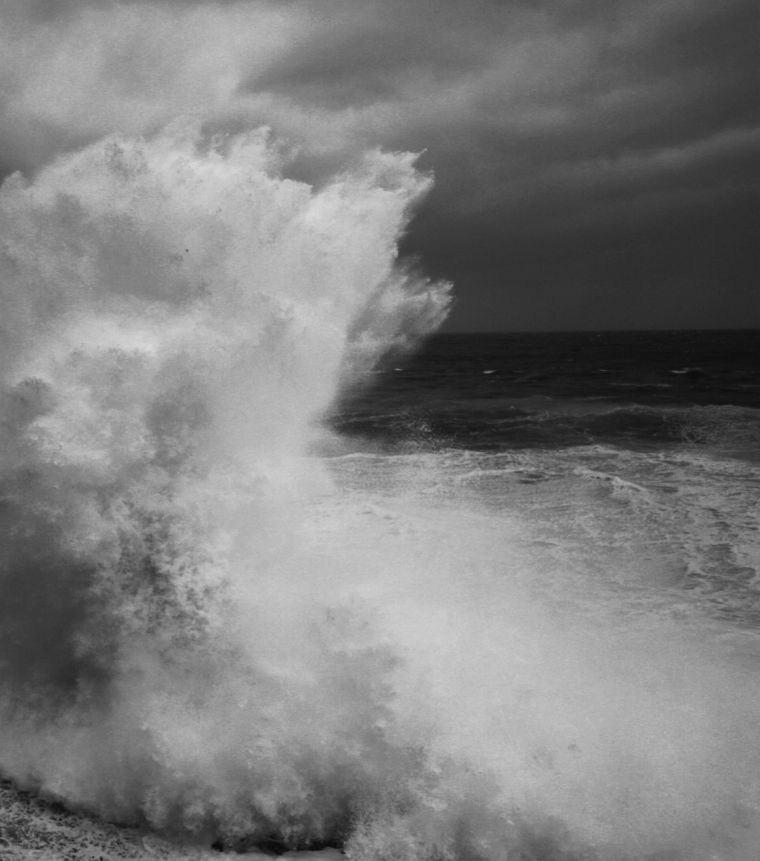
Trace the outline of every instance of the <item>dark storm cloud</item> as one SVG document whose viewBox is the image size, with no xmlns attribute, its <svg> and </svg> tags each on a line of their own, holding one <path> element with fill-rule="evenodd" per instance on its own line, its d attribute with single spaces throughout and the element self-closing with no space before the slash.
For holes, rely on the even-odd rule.
<svg viewBox="0 0 760 861">
<path fill-rule="evenodd" d="M 290 170 L 315 182 L 370 145 L 425 151 L 421 165 L 436 172 L 436 187 L 408 236 L 407 249 L 423 256 L 426 267 L 458 279 L 460 300 L 453 324 L 551 327 L 594 317 L 600 325 L 677 325 L 693 284 L 693 307 L 720 310 L 723 325 L 739 320 L 760 325 L 760 309 L 747 285 L 757 276 L 751 232 L 756 184 L 760 95 L 756 51 L 760 23 L 755 0 L 687 0 L 500 2 L 493 0 L 252 0 L 116 2 L 20 0 L 2 7 L 6 35 L 0 35 L 0 162 L 7 168 L 32 168 L 57 152 L 113 130 L 143 134 L 178 116 L 191 114 L 222 130 L 265 123 L 300 151 Z"/>
<path fill-rule="evenodd" d="M 320 109 L 339 115 L 373 104 L 385 116 L 384 143 L 403 147 L 428 148 L 442 191 L 449 185 L 456 194 L 448 203 L 465 212 L 507 208 L 544 195 L 546 186 L 575 195 L 585 185 L 595 192 L 608 176 L 612 192 L 619 193 L 626 172 L 632 183 L 649 183 L 661 176 L 669 185 L 682 164 L 685 172 L 709 150 L 711 164 L 725 156 L 726 173 L 743 168 L 747 153 L 731 134 L 757 127 L 758 111 L 756 63 L 757 12 L 752 3 L 499 3 L 453 3 L 360 4 L 361 12 L 341 17 L 335 4 L 322 4 L 324 14 L 308 37 L 294 50 L 244 82 L 244 92 L 270 92 L 308 110 Z"/>
<path fill-rule="evenodd" d="M 486 29 L 479 10 L 484 5 L 474 1 L 466 17 L 461 15 L 461 5 L 387 2 L 355 4 L 351 7 L 337 3 L 324 3 L 314 19 L 315 29 L 297 50 L 282 57 L 263 73 L 243 83 L 243 89 L 252 92 L 268 90 L 295 100 L 336 109 L 395 100 L 404 103 L 409 86 L 445 87 L 481 64 Z M 312 8 L 316 11 L 321 7 L 317 2 Z"/>
<path fill-rule="evenodd" d="M 434 124 L 423 131 L 440 180 L 424 219 L 408 246 L 459 280 L 461 300 L 456 323 L 476 327 L 490 324 L 481 308 L 489 306 L 497 325 L 534 326 L 759 325 L 757 230 L 758 130 L 757 11 L 745 2 L 712 6 L 665 4 L 650 19 L 607 6 L 603 16 L 574 20 L 570 29 L 561 30 L 557 18 L 526 38 L 536 63 L 516 87 L 499 87 L 508 77 L 496 75 L 467 105 L 468 119 L 455 138 L 436 135 Z"/>
<path fill-rule="evenodd" d="M 408 30 L 400 32 L 376 22 L 357 21 L 342 34 L 342 40 L 335 45 L 333 34 L 324 39 L 312 39 L 300 52 L 288 55 L 273 64 L 261 74 L 244 83 L 242 90 L 252 92 L 269 91 L 305 104 L 332 109 L 341 109 L 397 99 L 403 100 L 406 78 L 411 75 L 435 74 L 439 82 L 467 71 L 469 58 L 460 44 L 426 44 L 420 41 L 418 33 Z"/>
</svg>

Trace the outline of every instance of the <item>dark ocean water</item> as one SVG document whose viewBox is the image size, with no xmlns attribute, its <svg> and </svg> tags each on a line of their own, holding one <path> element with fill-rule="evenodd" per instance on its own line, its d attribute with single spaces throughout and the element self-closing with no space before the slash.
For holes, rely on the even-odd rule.
<svg viewBox="0 0 760 861">
<path fill-rule="evenodd" d="M 333 424 L 343 434 L 360 436 L 390 447 L 425 442 L 479 450 L 503 450 L 607 443 L 633 447 L 672 444 L 732 446 L 738 455 L 753 459 L 760 454 L 760 330 L 737 331 L 681 331 L 581 333 L 453 334 L 434 336 L 414 357 L 389 359 L 375 374 L 374 382 L 342 403 Z"/>
<path fill-rule="evenodd" d="M 708 613 L 754 629 L 760 620 L 760 331 L 747 330 L 457 335 L 436 335 L 413 357 L 390 359 L 375 371 L 369 384 L 340 403 L 331 424 L 357 452 L 374 452 L 379 462 L 394 455 L 408 461 L 426 456 L 431 475 L 436 475 L 434 493 L 460 499 L 463 493 L 493 511 L 521 512 L 538 541 L 551 542 L 562 565 L 572 558 L 579 572 L 600 571 L 602 580 L 635 589 L 645 581 L 666 604 L 678 605 L 686 597 Z M 415 481 L 425 486 L 425 469 L 420 470 Z"/>
</svg>

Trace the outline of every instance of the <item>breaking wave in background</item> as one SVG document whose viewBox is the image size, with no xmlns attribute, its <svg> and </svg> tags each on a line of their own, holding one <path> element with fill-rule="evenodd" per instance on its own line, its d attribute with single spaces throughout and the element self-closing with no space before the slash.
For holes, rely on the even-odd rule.
<svg viewBox="0 0 760 861">
<path fill-rule="evenodd" d="M 342 847 L 355 861 L 489 861 L 493 859 L 736 858 L 759 837 L 756 732 L 758 686 L 751 664 L 716 635 L 602 584 L 560 575 L 547 541 L 531 540 L 528 518 L 459 492 L 467 475 L 490 476 L 487 455 L 433 451 L 408 456 L 350 452 L 319 422 L 339 396 L 389 350 L 407 349 L 444 319 L 450 285 L 428 282 L 397 261 L 397 244 L 413 206 L 430 186 L 407 155 L 377 153 L 317 190 L 283 177 L 281 157 L 263 132 L 211 141 L 178 129 L 148 141 L 110 138 L 51 164 L 30 181 L 14 175 L 2 186 L 0 505 L 0 768 L 7 777 L 76 808 L 208 846 Z"/>
</svg>

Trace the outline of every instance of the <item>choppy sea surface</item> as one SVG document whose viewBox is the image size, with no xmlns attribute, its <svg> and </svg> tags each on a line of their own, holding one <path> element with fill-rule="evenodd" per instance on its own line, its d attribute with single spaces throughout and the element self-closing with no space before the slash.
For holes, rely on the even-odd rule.
<svg viewBox="0 0 760 861">
<path fill-rule="evenodd" d="M 433 336 L 450 304 L 451 284 L 426 280 L 399 262 L 396 251 L 411 210 L 430 185 L 408 155 L 370 152 L 360 165 L 317 188 L 281 177 L 282 153 L 264 131 L 214 138 L 183 125 L 144 140 L 115 136 L 63 156 L 31 177 L 9 176 L 0 189 L 0 859 L 15 861 L 283 856 L 364 861 L 757 861 L 760 844 L 760 690 L 758 336 L 757 332 L 466 336 Z"/>
<path fill-rule="evenodd" d="M 415 481 L 422 492 L 452 499 L 465 498 L 491 511 L 501 510 L 524 519 L 526 529 L 561 558 L 624 589 L 646 588 L 649 599 L 699 608 L 751 629 L 760 621 L 760 335 L 756 330 L 435 335 L 413 357 L 385 359 L 363 388 L 346 397 L 331 418 L 332 426 L 346 439 L 354 441 L 356 452 L 346 456 L 348 475 L 362 465 L 377 474 L 394 463 L 418 464 Z"/>
<path fill-rule="evenodd" d="M 752 859 L 760 852 L 758 777 L 741 774 L 760 746 L 760 336 L 757 330 L 434 335 L 415 356 L 388 358 L 338 404 L 329 421 L 341 438 L 330 466 L 342 489 L 372 499 L 398 530 L 424 535 L 434 519 L 440 545 L 420 550 L 439 559 L 474 540 L 448 590 L 448 630 L 439 631 L 442 652 L 450 654 L 449 634 L 465 652 L 476 638 L 464 633 L 473 626 L 499 628 L 488 675 L 471 679 L 475 711 L 491 696 L 503 709 L 491 718 L 507 748 L 522 747 L 518 769 L 539 770 L 562 801 L 552 814 L 574 799 L 556 820 L 564 837 L 538 844 L 535 858 L 617 858 L 620 843 L 636 858 Z M 500 597 L 485 595 L 494 578 L 506 584 Z M 733 799 L 713 818 L 724 792 Z M 582 821 L 580 849 L 570 837 Z M 670 831 L 669 816 L 685 821 Z"/>
</svg>

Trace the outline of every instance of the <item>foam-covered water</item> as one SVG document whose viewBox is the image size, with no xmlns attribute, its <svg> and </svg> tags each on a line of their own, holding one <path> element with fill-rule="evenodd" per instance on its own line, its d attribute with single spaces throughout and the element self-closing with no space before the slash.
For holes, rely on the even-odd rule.
<svg viewBox="0 0 760 861">
<path fill-rule="evenodd" d="M 500 859 L 750 859 L 760 839 L 758 638 L 751 627 L 676 588 L 688 557 L 693 578 L 709 533 L 753 516 L 746 494 L 723 509 L 731 482 L 708 484 L 720 497 L 705 506 L 699 478 L 733 468 L 730 460 L 658 461 L 600 446 L 545 452 L 491 453 L 427 444 L 385 453 L 346 442 L 320 422 L 334 403 L 386 351 L 406 346 L 441 322 L 449 299 L 448 285 L 425 282 L 398 264 L 396 247 L 412 205 L 429 186 L 406 155 L 371 154 L 356 169 L 316 190 L 281 177 L 278 156 L 262 134 L 210 142 L 176 129 L 149 142 L 109 139 L 47 167 L 31 181 L 11 177 L 2 190 L 2 389 L 0 613 L 0 768 L 7 778 L 77 809 L 208 848 L 340 848 L 354 861 L 496 861 Z M 673 507 L 670 490 L 702 501 Z"/>
</svg>

